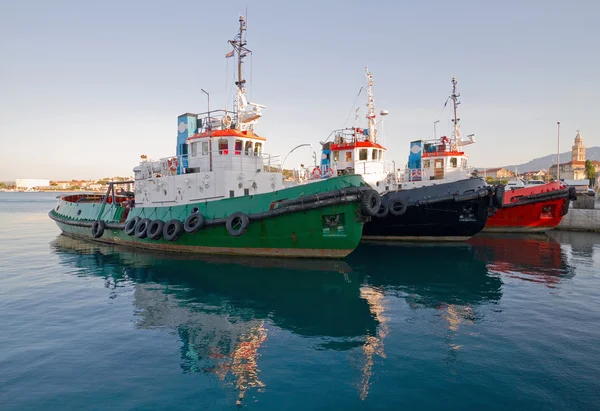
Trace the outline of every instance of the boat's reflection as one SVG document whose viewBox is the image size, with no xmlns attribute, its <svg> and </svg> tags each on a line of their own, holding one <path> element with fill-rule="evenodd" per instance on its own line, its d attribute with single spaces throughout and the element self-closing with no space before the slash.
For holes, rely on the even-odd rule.
<svg viewBox="0 0 600 411">
<path fill-rule="evenodd" d="M 490 272 L 497 273 L 513 278 L 531 282 L 541 283 L 554 288 L 562 279 L 574 277 L 574 270 L 568 263 L 560 243 L 553 238 L 543 234 L 518 235 L 496 234 L 482 234 L 469 239 L 469 244 L 473 247 L 479 259 L 485 261 Z"/>
<path fill-rule="evenodd" d="M 412 311 L 431 310 L 443 321 L 449 358 L 461 348 L 453 342 L 462 326 L 478 322 L 477 307 L 499 302 L 502 295 L 502 275 L 488 273 L 488 267 L 497 267 L 501 261 L 499 254 L 512 245 L 503 242 L 468 245 L 400 246 L 363 244 L 344 261 L 322 260 L 298 260 L 160 255 L 76 240 L 61 235 L 51 244 L 63 265 L 77 268 L 76 275 L 103 277 L 110 288 L 128 287 L 134 290 L 133 302 L 139 328 L 166 328 L 175 330 L 182 342 L 180 363 L 183 371 L 212 374 L 237 387 L 239 405 L 250 388 L 259 389 L 264 385 L 260 378 L 259 359 L 264 341 L 275 326 L 301 336 L 314 337 L 319 350 L 347 350 L 354 359 L 358 349 L 361 353 L 360 377 L 356 379 L 361 398 L 367 398 L 375 364 L 374 357 L 386 358 L 384 342 L 390 333 L 390 306 L 402 300 Z M 561 267 L 560 257 L 551 265 Z"/>
</svg>

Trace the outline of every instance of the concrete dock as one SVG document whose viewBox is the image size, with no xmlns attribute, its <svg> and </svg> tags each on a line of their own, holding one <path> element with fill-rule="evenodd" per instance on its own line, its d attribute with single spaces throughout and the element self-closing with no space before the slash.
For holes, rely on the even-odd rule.
<svg viewBox="0 0 600 411">
<path fill-rule="evenodd" d="M 600 202 L 596 200 L 595 209 L 575 209 L 570 206 L 568 213 L 563 217 L 561 223 L 554 229 L 558 230 L 573 231 L 596 232 L 600 232 Z"/>
</svg>

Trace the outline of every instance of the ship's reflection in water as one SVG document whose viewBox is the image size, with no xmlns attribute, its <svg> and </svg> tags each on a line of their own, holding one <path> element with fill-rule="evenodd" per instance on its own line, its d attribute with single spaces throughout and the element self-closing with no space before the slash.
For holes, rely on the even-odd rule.
<svg viewBox="0 0 600 411">
<path fill-rule="evenodd" d="M 486 263 L 490 273 L 496 273 L 526 281 L 542 283 L 549 287 L 553 287 L 565 278 L 574 277 L 574 268 L 567 263 L 568 259 L 559 242 L 552 237 L 541 234 L 537 235 L 487 235 L 476 236 L 469 240 L 469 244 L 473 247 L 478 258 Z"/>
<path fill-rule="evenodd" d="M 403 332 L 400 326 L 392 331 L 393 318 L 390 309 L 402 304 L 414 313 L 433 309 L 445 325 L 444 343 L 448 349 L 447 360 L 452 362 L 461 346 L 453 343 L 462 326 L 476 323 L 485 314 L 477 313 L 477 307 L 497 303 L 501 300 L 503 274 L 552 285 L 573 273 L 565 262 L 558 243 L 547 240 L 506 241 L 474 238 L 471 244 L 423 246 L 363 244 L 344 261 L 294 260 L 216 257 L 164 256 L 84 242 L 59 235 L 52 245 L 62 264 L 78 268 L 78 275 L 103 277 L 107 287 L 132 289 L 137 328 L 175 330 L 181 341 L 180 365 L 183 372 L 211 374 L 225 383 L 236 387 L 237 405 L 242 406 L 250 390 L 261 391 L 265 385 L 261 373 L 261 355 L 269 355 L 269 350 L 264 348 L 270 333 L 277 329 L 317 340 L 315 349 L 341 351 L 360 362 L 355 380 L 360 398 L 367 399 L 378 359 L 386 361 L 385 341 L 390 334 Z"/>
</svg>

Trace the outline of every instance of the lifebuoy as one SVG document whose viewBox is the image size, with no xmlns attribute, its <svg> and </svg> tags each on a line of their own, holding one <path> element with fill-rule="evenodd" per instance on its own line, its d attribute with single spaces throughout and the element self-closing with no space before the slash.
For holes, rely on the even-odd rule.
<svg viewBox="0 0 600 411">
<path fill-rule="evenodd" d="M 406 203 L 402 200 L 394 200 L 389 207 L 389 213 L 395 216 L 401 216 L 406 213 L 407 209 L 407 207 Z"/>
<path fill-rule="evenodd" d="M 143 239 L 147 237 L 147 231 L 148 227 L 151 222 L 151 220 L 147 218 L 143 218 L 138 221 L 135 228 L 135 237 L 141 239 Z"/>
<path fill-rule="evenodd" d="M 320 167 L 314 167 L 312 171 L 311 172 L 311 178 L 316 179 L 316 178 L 320 178 L 321 174 L 321 172 Z"/>
<path fill-rule="evenodd" d="M 198 211 L 190 214 L 186 219 L 184 223 L 184 228 L 185 232 L 189 234 L 193 234 L 197 232 L 204 224 L 205 220 L 203 215 Z"/>
<path fill-rule="evenodd" d="M 100 220 L 95 220 L 92 226 L 92 234 L 93 238 L 98 238 L 102 237 L 103 234 L 105 229 L 105 224 L 104 222 Z"/>
<path fill-rule="evenodd" d="M 229 234 L 233 236 L 241 236 L 245 232 L 249 225 L 249 219 L 247 215 L 241 212 L 235 212 L 228 217 L 226 221 L 226 229 Z"/>
<path fill-rule="evenodd" d="M 137 224 L 140 219 L 141 218 L 137 216 L 135 217 L 134 217 L 128 221 L 127 222 L 125 228 L 125 233 L 129 236 L 131 236 L 135 234 L 135 228 Z"/>
<path fill-rule="evenodd" d="M 168 164 L 169 168 L 173 173 L 176 172 L 178 165 L 178 161 L 176 157 L 175 157 L 168 160 Z"/>
<path fill-rule="evenodd" d="M 183 224 L 179 220 L 173 219 L 165 224 L 163 228 L 163 236 L 166 240 L 171 241 L 175 241 L 179 239 L 184 230 Z"/>
<path fill-rule="evenodd" d="M 361 198 L 361 210 L 364 215 L 371 216 L 375 216 L 378 212 L 380 208 L 381 204 L 381 198 L 378 192 L 372 189 L 364 192 Z"/>
<path fill-rule="evenodd" d="M 152 240 L 157 240 L 161 238 L 163 229 L 165 224 L 162 220 L 154 220 L 148 225 L 147 232 L 147 236 Z"/>
<path fill-rule="evenodd" d="M 329 167 L 326 170 L 325 175 L 326 173 L 327 177 L 331 177 L 334 175 L 334 171 L 333 168 Z"/>
</svg>

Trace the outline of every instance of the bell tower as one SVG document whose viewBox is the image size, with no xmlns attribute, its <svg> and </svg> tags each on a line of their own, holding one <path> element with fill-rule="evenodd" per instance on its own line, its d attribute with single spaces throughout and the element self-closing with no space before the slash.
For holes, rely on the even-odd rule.
<svg viewBox="0 0 600 411">
<path fill-rule="evenodd" d="M 574 144 L 572 147 L 572 161 L 575 162 L 585 162 L 585 148 L 583 145 L 583 141 L 579 130 L 577 130 L 577 134 L 574 140 Z"/>
</svg>

